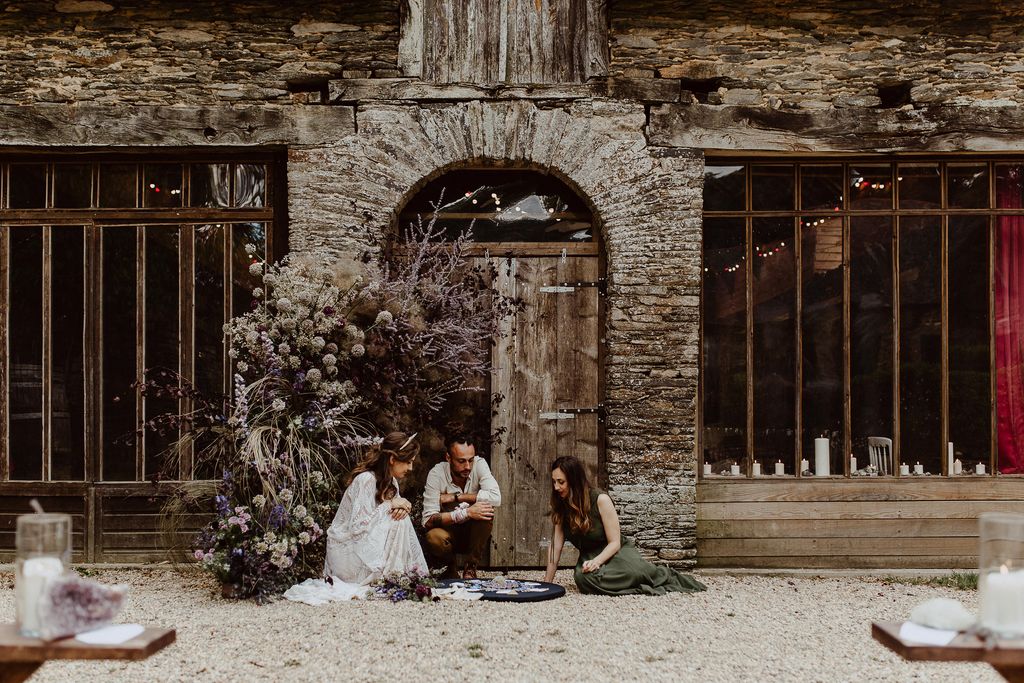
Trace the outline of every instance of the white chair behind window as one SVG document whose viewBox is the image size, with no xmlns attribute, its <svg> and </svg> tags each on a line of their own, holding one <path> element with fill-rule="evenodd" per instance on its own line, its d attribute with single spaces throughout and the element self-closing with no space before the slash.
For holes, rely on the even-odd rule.
<svg viewBox="0 0 1024 683">
<path fill-rule="evenodd" d="M 892 439 L 884 437 L 872 437 L 867 438 L 868 444 L 869 456 L 870 464 L 875 466 L 880 475 L 890 475 L 893 473 L 892 460 Z"/>
</svg>

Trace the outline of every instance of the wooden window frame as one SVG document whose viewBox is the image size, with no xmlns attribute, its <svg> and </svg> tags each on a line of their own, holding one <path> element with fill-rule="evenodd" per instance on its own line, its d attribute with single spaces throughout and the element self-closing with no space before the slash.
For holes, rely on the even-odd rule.
<svg viewBox="0 0 1024 683">
<path fill-rule="evenodd" d="M 703 211 L 704 218 L 733 218 L 745 221 L 746 355 L 746 453 L 740 476 L 703 475 L 705 372 L 704 318 L 701 314 L 699 326 L 700 350 L 696 440 L 699 479 L 718 481 L 753 481 L 754 444 L 753 345 L 753 291 L 752 225 L 755 218 L 792 218 L 794 227 L 795 271 L 795 430 L 793 459 L 789 463 L 796 475 L 757 477 L 757 481 L 791 482 L 807 479 L 820 482 L 850 480 L 851 424 L 850 267 L 850 218 L 880 216 L 893 218 L 892 290 L 893 324 L 893 476 L 879 478 L 888 481 L 900 478 L 899 467 L 903 462 L 900 451 L 900 302 L 899 245 L 901 217 L 939 216 L 941 220 L 941 412 L 940 427 L 944 445 L 949 439 L 949 221 L 951 217 L 986 217 L 989 240 L 988 267 L 990 448 L 985 477 L 1021 476 L 998 474 L 995 335 L 995 272 L 997 220 L 1000 216 L 1024 216 L 1024 208 L 996 209 L 996 165 L 1024 165 L 1022 157 L 993 155 L 793 157 L 708 155 L 705 159 L 705 166 L 741 166 L 744 170 L 744 209 Z M 801 168 L 812 166 L 839 166 L 842 170 L 843 193 L 840 210 L 828 214 L 843 218 L 843 408 L 842 471 L 830 477 L 804 476 L 798 465 L 802 457 L 803 418 L 802 347 L 802 266 L 800 218 L 823 215 L 826 211 L 801 209 Z M 753 211 L 751 166 L 791 166 L 794 174 L 794 209 L 786 211 Z M 850 209 L 849 184 L 850 166 L 889 164 L 892 187 L 889 209 Z M 899 209 L 899 165 L 938 164 L 941 192 L 940 207 L 925 209 Z M 959 165 L 985 165 L 988 173 L 988 208 L 948 207 L 948 168 Z M 941 456 L 941 478 L 948 478 L 947 459 Z M 702 296 L 703 300 L 704 247 L 701 251 Z M 920 480 L 912 474 L 902 480 Z"/>
<path fill-rule="evenodd" d="M 0 155 L 0 393 L 0 482 L 16 484 L 58 483 L 62 486 L 82 486 L 82 480 L 52 480 L 51 416 L 48 390 L 43 392 L 43 438 L 42 471 L 40 480 L 10 480 L 9 424 L 8 319 L 8 263 L 10 230 L 33 225 L 43 229 L 43 385 L 49 386 L 51 360 L 47 358 L 52 323 L 50 319 L 51 282 L 48 270 L 52 255 L 50 233 L 55 226 L 83 227 L 84 317 L 83 360 L 84 404 L 84 483 L 103 482 L 102 393 L 102 241 L 103 229 L 135 229 L 138 246 L 145 245 L 145 227 L 154 226 L 179 227 L 183 233 L 198 225 L 265 224 L 267 260 L 277 259 L 287 251 L 286 162 L 280 150 L 162 150 L 151 152 L 102 153 L 86 152 L 55 153 L 51 150 L 22 151 Z M 142 165 L 167 163 L 183 165 L 183 205 L 188 203 L 192 164 L 232 164 L 229 179 L 231 199 L 234 203 L 235 164 L 261 164 L 267 168 L 264 207 L 201 207 L 99 208 L 100 164 L 138 164 L 136 206 L 141 204 Z M 181 239 L 179 245 L 179 373 L 189 381 L 195 381 L 193 289 L 195 262 L 192 239 Z M 28 162 L 46 164 L 46 209 L 8 209 L 10 164 Z M 91 206 L 87 208 L 54 209 L 53 166 L 67 162 L 91 165 Z M 225 321 L 232 315 L 231 230 L 223 230 L 224 290 L 223 298 Z M 136 290 L 136 379 L 144 369 L 145 331 L 143 323 L 144 285 Z M 135 445 L 135 477 L 131 480 L 109 480 L 105 483 L 128 485 L 145 481 L 155 473 L 145 471 L 144 441 L 140 438 Z M 136 279 L 144 283 L 146 251 L 142 248 L 136 250 Z M 223 377 L 225 395 L 230 389 L 228 342 L 224 340 Z M 141 391 L 136 388 L 136 424 L 143 424 L 145 406 Z M 182 480 L 192 478 L 192 463 L 187 453 L 178 476 Z M 179 408 L 189 409 L 185 398 Z"/>
</svg>

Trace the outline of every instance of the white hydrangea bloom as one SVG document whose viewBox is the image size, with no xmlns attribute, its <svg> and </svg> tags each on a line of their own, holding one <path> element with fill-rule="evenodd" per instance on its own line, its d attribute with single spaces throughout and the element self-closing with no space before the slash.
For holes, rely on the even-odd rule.
<svg viewBox="0 0 1024 683">
<path fill-rule="evenodd" d="M 365 354 L 365 347 L 361 344 L 354 344 L 350 351 L 351 355 L 356 358 L 361 357 Z"/>
<path fill-rule="evenodd" d="M 322 375 L 320 371 L 314 368 L 308 371 L 306 375 L 306 379 L 310 384 L 315 385 L 320 383 L 322 379 Z"/>
<path fill-rule="evenodd" d="M 330 367 L 336 365 L 337 359 L 335 355 L 328 353 L 322 357 L 322 362 L 325 367 Z"/>
<path fill-rule="evenodd" d="M 297 518 L 302 518 L 306 516 L 307 510 L 305 506 L 299 505 L 294 508 L 293 512 L 294 516 L 299 517 Z"/>
<path fill-rule="evenodd" d="M 283 399 L 277 398 L 272 402 L 271 406 L 272 410 L 279 412 L 284 410 L 286 408 L 286 404 Z"/>
<path fill-rule="evenodd" d="M 255 262 L 250 265 L 249 270 L 250 274 L 256 276 L 260 275 L 263 271 L 263 264 L 259 262 Z"/>
<path fill-rule="evenodd" d="M 385 310 L 379 312 L 376 318 L 376 324 L 389 325 L 393 322 L 394 318 L 392 312 Z"/>
</svg>

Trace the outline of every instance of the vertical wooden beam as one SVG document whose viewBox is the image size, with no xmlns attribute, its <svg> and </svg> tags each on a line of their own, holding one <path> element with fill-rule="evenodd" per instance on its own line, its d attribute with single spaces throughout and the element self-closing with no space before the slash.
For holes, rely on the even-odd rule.
<svg viewBox="0 0 1024 683">
<path fill-rule="evenodd" d="M 42 309 L 41 322 L 42 333 L 41 346 L 42 350 L 41 405 L 43 434 L 42 438 L 43 452 L 39 455 L 42 459 L 41 481 L 49 481 L 51 472 L 52 434 L 52 321 L 52 226 L 42 226 L 42 288 L 41 297 Z"/>
<path fill-rule="evenodd" d="M 941 301 L 941 401 L 940 431 L 943 436 L 942 442 L 942 455 L 940 459 L 940 470 L 943 475 L 947 476 L 952 473 L 948 471 L 948 460 L 946 451 L 950 436 L 949 431 L 949 294 L 948 290 L 949 280 L 948 271 L 949 217 L 946 213 L 941 216 L 941 268 L 940 279 Z"/>
<path fill-rule="evenodd" d="M 85 452 L 84 479 L 89 483 L 85 503 L 85 553 L 87 562 L 95 562 L 96 535 L 98 530 L 95 512 L 95 496 L 94 483 L 99 477 L 100 468 L 99 455 L 101 444 L 99 437 L 100 391 L 99 386 L 101 357 L 98 336 L 102 296 L 98 255 L 100 251 L 99 230 L 94 222 L 87 222 L 84 228 L 83 256 L 84 260 L 84 286 L 83 299 L 85 322 L 83 346 L 83 374 L 85 381 L 85 431 L 84 448 Z"/>
<path fill-rule="evenodd" d="M 180 284 L 179 302 L 180 366 L 180 377 L 194 387 L 195 382 L 194 361 L 194 286 L 195 280 L 194 265 L 194 225 L 182 225 L 180 229 L 179 246 L 179 260 Z M 192 446 L 188 445 L 180 455 L 180 467 L 178 475 L 181 480 L 192 479 L 193 463 Z M 185 414 L 190 413 L 194 407 L 190 399 L 182 398 L 179 402 L 179 409 Z"/>
<path fill-rule="evenodd" d="M 423 75 L 424 43 L 424 0 L 401 0 L 399 7 L 400 31 L 398 53 L 398 65 L 405 77 L 419 77 Z"/>
<path fill-rule="evenodd" d="M 851 327 L 851 219 L 848 213 L 850 186 L 849 182 L 850 176 L 849 164 L 842 164 L 842 189 L 841 207 L 843 211 L 842 224 L 842 311 L 843 333 L 842 345 L 843 379 L 843 447 L 844 459 L 852 453 L 852 418 L 851 387 L 852 377 L 851 366 L 852 362 Z"/>
<path fill-rule="evenodd" d="M 795 395 L 794 407 L 795 415 L 794 428 L 795 436 L 794 452 L 797 463 L 801 458 L 803 435 L 802 410 L 803 367 L 802 340 L 802 276 L 803 272 L 802 257 L 802 233 L 801 208 L 802 204 L 801 181 L 801 168 L 799 164 L 794 164 L 795 204 L 796 215 L 792 220 L 793 228 L 792 239 L 794 250 L 795 288 L 794 332 L 795 354 L 795 385 L 794 389 Z"/>
<path fill-rule="evenodd" d="M 9 435 L 8 431 L 9 413 L 8 360 L 10 356 L 8 332 L 9 328 L 9 291 L 8 287 L 9 275 L 9 240 L 11 228 L 5 225 L 0 225 L 0 481 L 9 480 Z M 7 167 L 0 167 L 1 171 Z"/>
<path fill-rule="evenodd" d="M 135 226 L 136 236 L 136 271 L 137 275 L 135 321 L 136 329 L 136 363 L 135 374 L 136 382 L 140 382 L 144 379 L 146 364 L 146 327 L 145 322 L 146 304 L 146 226 Z M 144 480 L 144 453 L 145 439 L 137 436 L 134 440 L 135 446 L 135 481 Z M 145 420 L 145 398 L 140 386 L 134 390 L 135 395 L 136 415 L 135 429 L 140 430 Z"/>
<path fill-rule="evenodd" d="M 999 221 L 1003 219 L 990 213 L 988 217 L 989 227 L 989 243 L 988 258 L 989 278 L 988 305 L 989 315 L 990 411 L 990 447 L 989 460 L 990 470 L 994 473 L 998 465 L 998 406 L 997 402 L 998 360 L 996 353 L 996 269 L 998 254 Z M 989 163 L 990 174 L 989 201 L 990 210 L 998 207 L 998 201 L 995 172 L 995 164 Z"/>
<path fill-rule="evenodd" d="M 750 214 L 752 203 L 751 195 L 752 185 L 751 164 L 745 164 L 746 197 L 745 201 L 747 215 L 744 219 L 745 226 L 744 249 L 746 314 L 745 318 L 746 352 L 746 448 L 744 474 L 749 477 L 754 450 L 754 426 L 753 343 L 753 248 L 752 221 Z M 799 471 L 799 460 L 794 466 Z"/>
</svg>

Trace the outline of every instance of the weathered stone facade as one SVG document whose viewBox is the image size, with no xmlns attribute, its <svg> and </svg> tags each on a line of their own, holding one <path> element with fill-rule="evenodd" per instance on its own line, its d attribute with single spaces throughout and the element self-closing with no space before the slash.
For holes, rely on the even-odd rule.
<svg viewBox="0 0 1024 683">
<path fill-rule="evenodd" d="M 693 563 L 695 552 L 695 431 L 698 384 L 702 177 L 705 151 L 816 152 L 1024 150 L 1024 118 L 1016 108 L 1024 101 L 1020 10 L 1006 2 L 966 2 L 951 11 L 934 3 L 773 3 L 636 1 L 612 3 L 608 74 L 585 83 L 530 85 L 425 82 L 400 71 L 400 3 L 265 2 L 152 4 L 63 0 L 3 3 L 0 17 L 0 145 L 17 147 L 276 146 L 288 149 L 288 194 L 292 250 L 341 258 L 379 247 L 403 203 L 423 182 L 461 164 L 487 162 L 543 168 L 577 186 L 601 220 L 609 280 L 606 379 L 608 480 L 627 529 L 646 553 L 682 567 Z"/>
</svg>

